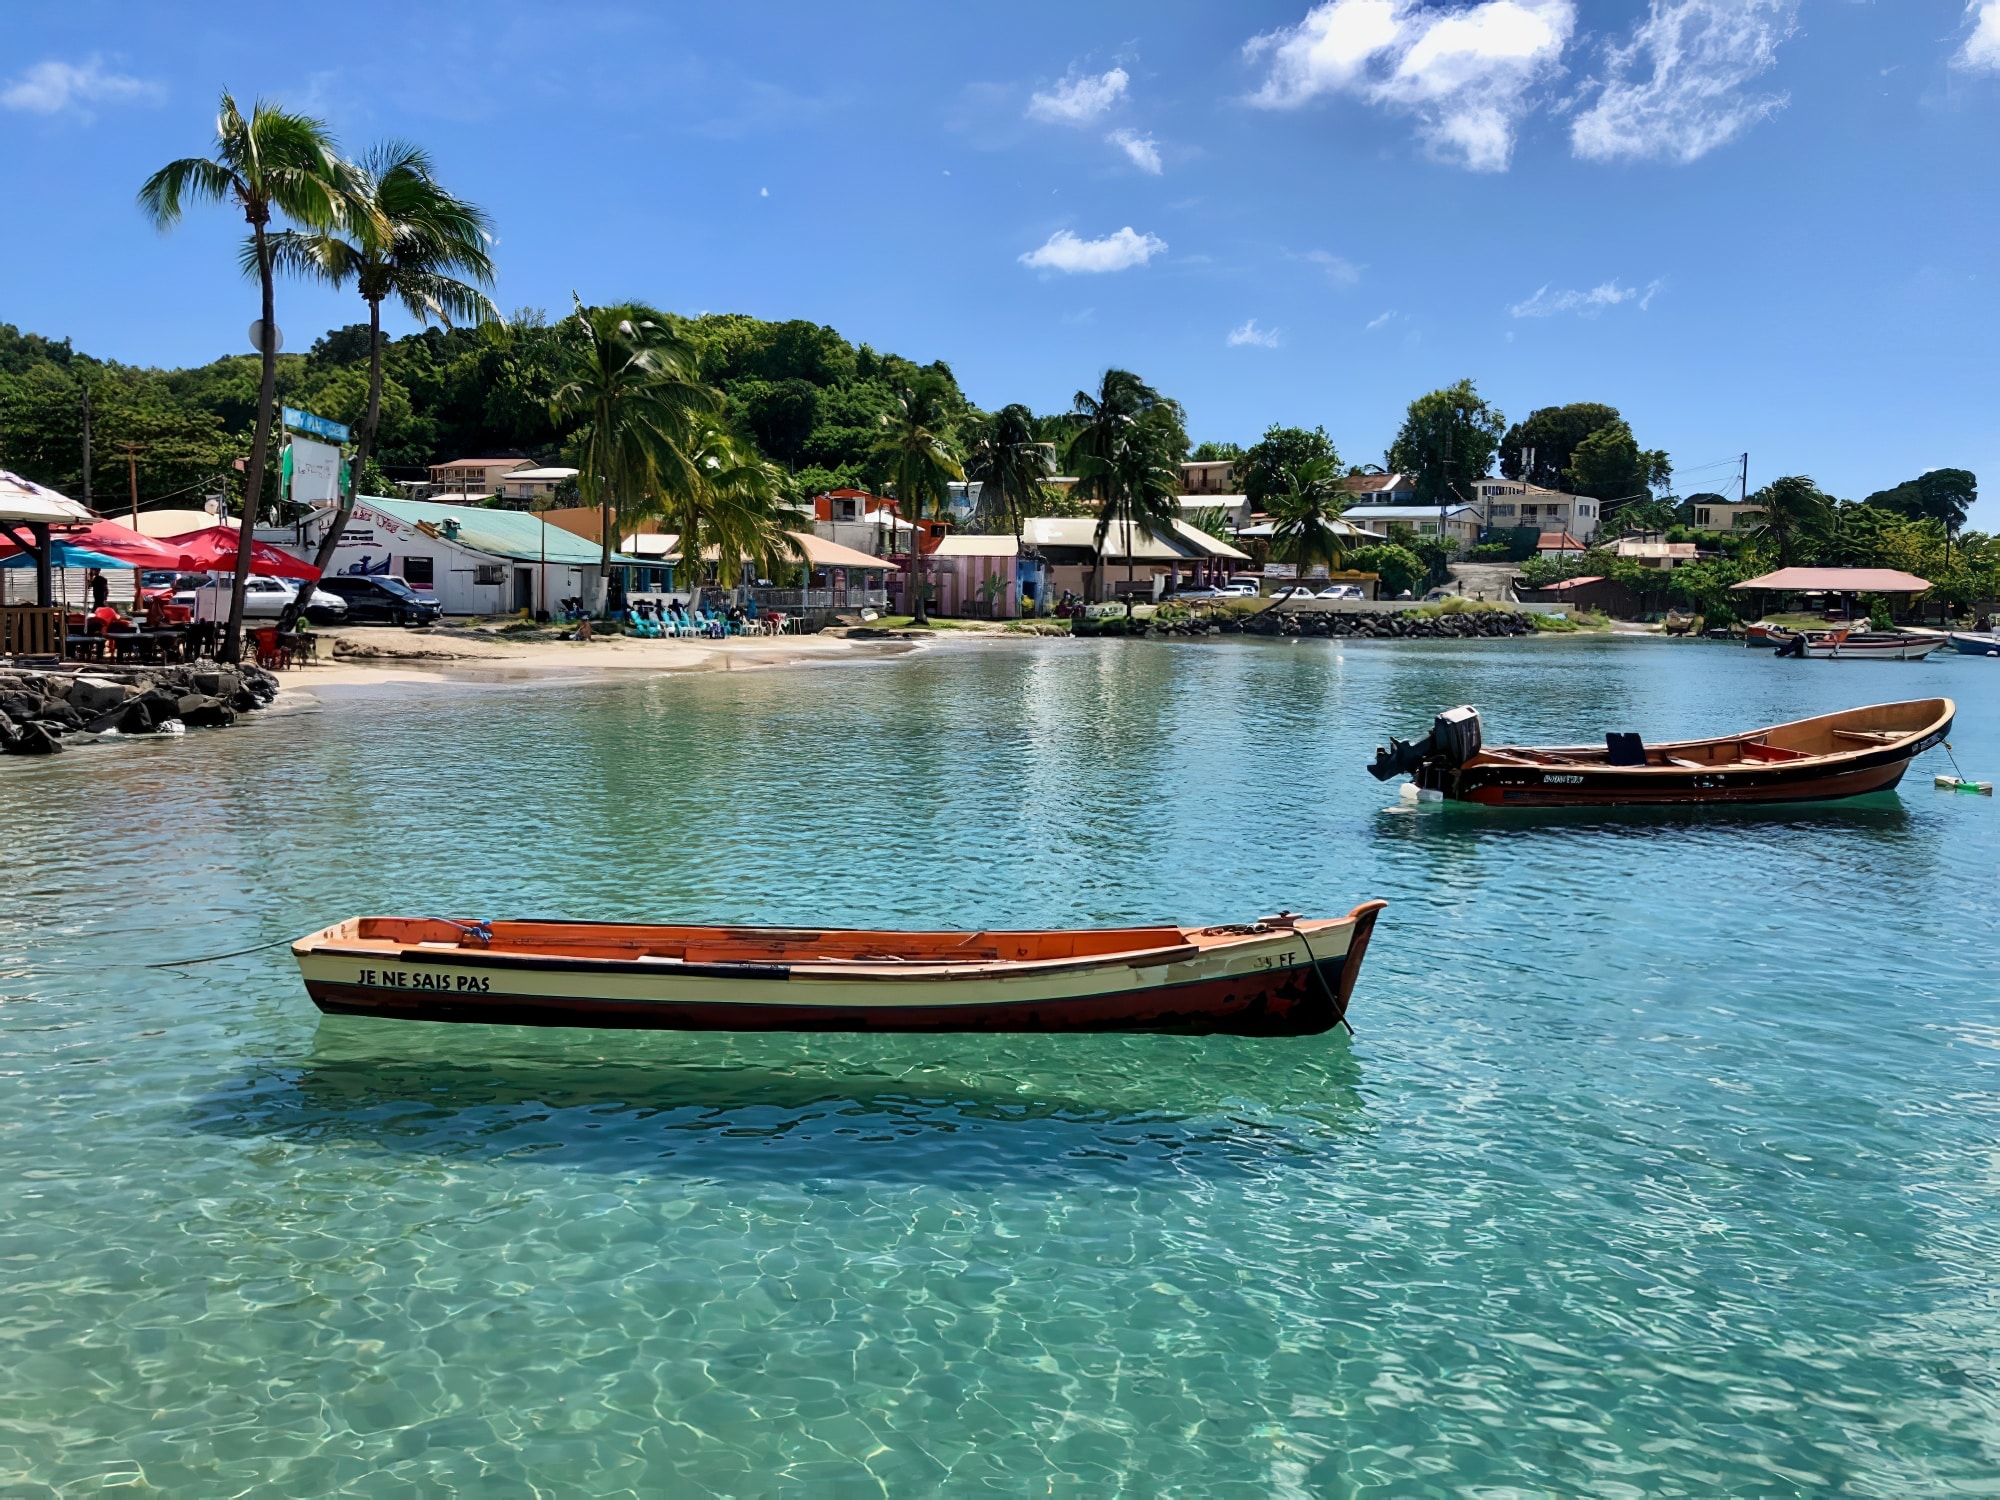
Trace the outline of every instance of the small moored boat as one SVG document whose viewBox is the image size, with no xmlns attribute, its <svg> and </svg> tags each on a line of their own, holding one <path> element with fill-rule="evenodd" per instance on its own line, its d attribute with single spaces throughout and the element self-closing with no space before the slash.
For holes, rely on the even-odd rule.
<svg viewBox="0 0 2000 1500">
<path fill-rule="evenodd" d="M 1287 1036 L 1323 1033 L 1343 1021 L 1381 901 L 1337 919 L 1307 919 L 1287 913 L 1240 925 L 1024 931 L 920 932 L 533 921 L 466 922 L 423 917 L 357 917 L 301 938 L 291 946 L 312 1000 L 327 1013 L 419 1020 L 690 1030 L 909 1031 L 1108 1031 Z"/>
<path fill-rule="evenodd" d="M 1868 631 L 1840 629 L 1827 631 L 1807 631 L 1781 643 L 1776 652 L 1778 657 L 1802 657 L 1812 659 L 1849 659 L 1921 660 L 1946 643 L 1946 636 L 1925 632 Z"/>
<path fill-rule="evenodd" d="M 1948 637 L 1950 645 L 1959 654 L 1988 657 L 2000 657 L 2000 632 L 1951 632 Z"/>
<path fill-rule="evenodd" d="M 1894 788 L 1913 757 L 1945 740 L 1956 713 L 1952 699 L 1932 698 L 1864 707 L 1715 738 L 1646 745 L 1636 733 L 1610 733 L 1602 746 L 1483 746 L 1478 710 L 1465 706 L 1438 716 L 1429 737 L 1378 749 L 1370 772 L 1381 780 L 1408 773 L 1418 788 L 1450 799 L 1493 806 L 1598 807 L 1708 803 L 1761 804 L 1840 799 Z"/>
</svg>

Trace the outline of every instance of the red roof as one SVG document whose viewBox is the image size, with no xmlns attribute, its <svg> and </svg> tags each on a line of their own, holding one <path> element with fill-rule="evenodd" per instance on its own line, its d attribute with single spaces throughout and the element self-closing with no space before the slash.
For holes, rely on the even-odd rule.
<svg viewBox="0 0 2000 1500">
<path fill-rule="evenodd" d="M 1586 545 L 1565 531 L 1556 533 L 1540 533 L 1538 540 L 1538 550 L 1563 550 L 1586 551 Z"/>
<path fill-rule="evenodd" d="M 1553 591 L 1576 588 L 1595 583 L 1604 581 L 1600 575 L 1589 575 L 1562 580 L 1546 586 L 1548 591 Z"/>
<path fill-rule="evenodd" d="M 1875 568 L 1821 568 L 1789 567 L 1732 585 L 1732 590 L 1761 590 L 1794 592 L 1907 594 L 1924 592 L 1931 587 L 1931 582 L 1899 570 Z"/>
</svg>

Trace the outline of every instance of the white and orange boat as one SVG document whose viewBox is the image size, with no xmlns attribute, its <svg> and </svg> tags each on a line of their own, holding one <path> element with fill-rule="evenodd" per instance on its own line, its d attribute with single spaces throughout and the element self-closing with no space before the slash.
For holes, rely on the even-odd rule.
<svg viewBox="0 0 2000 1500">
<path fill-rule="evenodd" d="M 1306 919 L 1287 912 L 1247 924 L 1024 931 L 923 932 L 536 921 L 473 922 L 421 917 L 357 917 L 303 937 L 291 945 L 310 996 L 327 1013 L 415 1020 L 687 1030 L 914 1031 L 1106 1031 L 1289 1036 L 1318 1034 L 1342 1023 L 1381 903 L 1375 900 L 1338 919 Z"/>
</svg>

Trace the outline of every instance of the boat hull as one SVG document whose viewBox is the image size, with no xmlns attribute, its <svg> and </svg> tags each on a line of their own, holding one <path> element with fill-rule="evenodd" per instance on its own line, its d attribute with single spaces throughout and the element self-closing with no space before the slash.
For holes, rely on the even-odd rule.
<svg viewBox="0 0 2000 1500">
<path fill-rule="evenodd" d="M 1907 769 L 1909 756 L 1901 756 L 1889 763 L 1829 771 L 1787 773 L 1786 768 L 1694 771 L 1662 777 L 1655 774 L 1589 770 L 1561 772 L 1518 768 L 1467 768 L 1441 789 L 1448 798 L 1488 806 L 1531 807 L 1593 807 L 1722 804 L 1748 805 L 1839 800 L 1895 789 Z"/>
<path fill-rule="evenodd" d="M 310 997 L 325 1013 L 407 1020 L 605 1028 L 710 1031 L 933 1032 L 1132 1032 L 1296 1036 L 1323 1033 L 1342 1022 L 1381 903 L 1368 903 L 1343 920 L 1215 951 L 1120 955 L 1109 961 L 991 968 L 960 974 L 827 974 L 801 964 L 682 964 L 656 968 L 624 959 L 568 959 L 428 946 L 362 953 L 305 939 L 293 947 Z"/>
<path fill-rule="evenodd" d="M 2000 634 L 1991 635 L 1972 632 L 1952 632 L 1948 638 L 1952 647 L 1959 654 L 1987 657 L 2000 657 Z"/>
<path fill-rule="evenodd" d="M 1868 639 L 1854 640 L 1841 640 L 1808 636 L 1798 653 L 1809 659 L 1832 660 L 1921 660 L 1945 644 L 1944 637 L 1911 636 L 1893 640 Z"/>
</svg>

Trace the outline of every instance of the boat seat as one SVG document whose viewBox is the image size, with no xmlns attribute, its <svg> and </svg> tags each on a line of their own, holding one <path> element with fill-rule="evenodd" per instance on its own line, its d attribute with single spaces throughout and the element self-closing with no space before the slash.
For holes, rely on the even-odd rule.
<svg viewBox="0 0 2000 1500">
<path fill-rule="evenodd" d="M 1894 742 L 1904 737 L 1899 734 L 1880 732 L 1840 729 L 1831 730 L 1833 738 L 1858 741 L 1865 744 L 1885 744 Z"/>
<path fill-rule="evenodd" d="M 1806 753 L 1760 742 L 1744 742 L 1740 748 L 1742 759 L 1772 763 L 1809 758 Z"/>
</svg>

